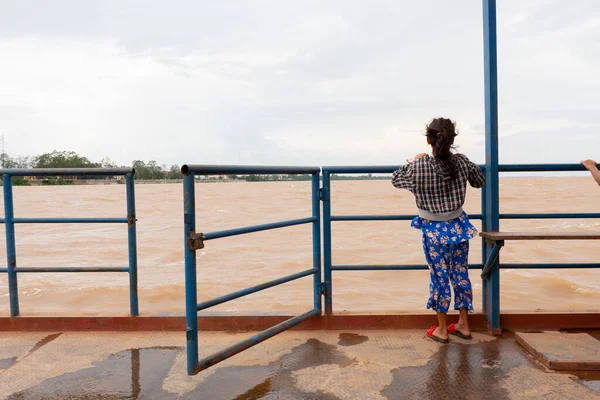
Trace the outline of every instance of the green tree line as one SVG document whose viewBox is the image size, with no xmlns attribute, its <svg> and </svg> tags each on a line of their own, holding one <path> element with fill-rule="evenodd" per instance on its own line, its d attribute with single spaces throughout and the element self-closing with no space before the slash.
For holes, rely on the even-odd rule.
<svg viewBox="0 0 600 400">
<path fill-rule="evenodd" d="M 166 165 L 160 165 L 157 161 L 153 160 L 147 162 L 142 160 L 134 160 L 130 166 L 119 166 L 109 158 L 104 158 L 99 162 L 95 162 L 72 151 L 54 151 L 33 157 L 12 157 L 5 153 L 0 155 L 1 167 L 9 169 L 16 168 L 124 168 L 131 167 L 135 168 L 135 179 L 142 180 L 177 180 L 182 178 L 179 165 L 172 165 L 168 170 Z M 311 179 L 311 175 L 284 175 L 227 175 L 227 180 L 241 180 L 249 182 L 278 181 L 306 181 Z M 355 180 L 390 179 L 386 176 L 360 175 L 339 175 L 333 174 L 331 180 Z M 48 184 L 68 184 L 69 180 L 62 177 L 48 178 Z M 27 185 L 28 181 L 22 177 L 13 177 L 13 185 Z M 96 177 L 92 179 L 110 179 L 113 177 Z"/>
<path fill-rule="evenodd" d="M 137 160 L 133 161 L 131 166 L 120 166 L 108 158 L 104 158 L 99 162 L 94 162 L 87 158 L 72 151 L 53 151 L 53 152 L 41 154 L 34 157 L 12 157 L 6 153 L 0 154 L 0 161 L 1 167 L 6 169 L 21 168 L 124 168 L 133 167 L 136 171 L 135 178 L 147 180 L 172 180 L 181 179 L 181 174 L 178 166 L 174 165 L 169 169 L 164 165 L 159 165 L 157 161 L 153 160 L 146 162 L 142 160 Z M 13 185 L 27 185 L 28 183 L 23 177 L 13 177 Z M 52 183 L 64 183 L 62 179 L 54 179 Z M 95 179 L 107 179 L 107 177 L 98 177 Z"/>
</svg>

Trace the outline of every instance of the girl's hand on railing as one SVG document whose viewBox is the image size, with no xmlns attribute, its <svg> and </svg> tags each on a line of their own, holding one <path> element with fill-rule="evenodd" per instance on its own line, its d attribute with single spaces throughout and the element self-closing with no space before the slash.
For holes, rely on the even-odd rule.
<svg viewBox="0 0 600 400">
<path fill-rule="evenodd" d="M 589 159 L 581 161 L 581 163 L 587 170 L 592 171 L 597 169 L 597 163 L 596 161 L 591 159 Z"/>
</svg>

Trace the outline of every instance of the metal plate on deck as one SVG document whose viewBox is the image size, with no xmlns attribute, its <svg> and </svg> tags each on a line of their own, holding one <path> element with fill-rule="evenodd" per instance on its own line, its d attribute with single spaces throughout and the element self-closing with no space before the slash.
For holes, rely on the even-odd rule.
<svg viewBox="0 0 600 400">
<path fill-rule="evenodd" d="M 539 332 L 541 333 L 516 333 L 516 341 L 547 367 L 554 370 L 600 370 L 600 341 L 586 333 Z"/>
</svg>

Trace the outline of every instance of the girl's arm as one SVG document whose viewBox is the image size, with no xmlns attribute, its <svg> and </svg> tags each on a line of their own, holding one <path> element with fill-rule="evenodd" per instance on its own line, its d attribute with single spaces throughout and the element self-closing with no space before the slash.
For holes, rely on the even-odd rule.
<svg viewBox="0 0 600 400">
<path fill-rule="evenodd" d="M 485 176 L 482 171 L 477 164 L 474 163 L 469 160 L 468 157 L 463 154 L 458 153 L 454 156 L 461 158 L 467 165 L 468 173 L 468 181 L 471 186 L 475 188 L 482 188 L 485 184 Z"/>
<path fill-rule="evenodd" d="M 468 180 L 471 186 L 475 188 L 482 188 L 485 184 L 485 177 L 482 170 L 473 162 L 469 161 L 468 168 L 469 171 Z"/>
<path fill-rule="evenodd" d="M 600 185 L 600 170 L 598 170 L 596 161 L 589 159 L 581 162 L 590 172 L 592 176 L 595 180 L 598 185 Z"/>
</svg>

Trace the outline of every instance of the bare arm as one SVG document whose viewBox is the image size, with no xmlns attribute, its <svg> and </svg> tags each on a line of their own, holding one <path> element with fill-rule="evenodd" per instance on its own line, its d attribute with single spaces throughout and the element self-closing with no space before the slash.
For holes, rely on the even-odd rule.
<svg viewBox="0 0 600 400">
<path fill-rule="evenodd" d="M 598 185 L 600 185 L 600 171 L 597 167 L 597 162 L 593 160 L 589 159 L 581 162 L 590 172 L 592 176 Z"/>
</svg>

